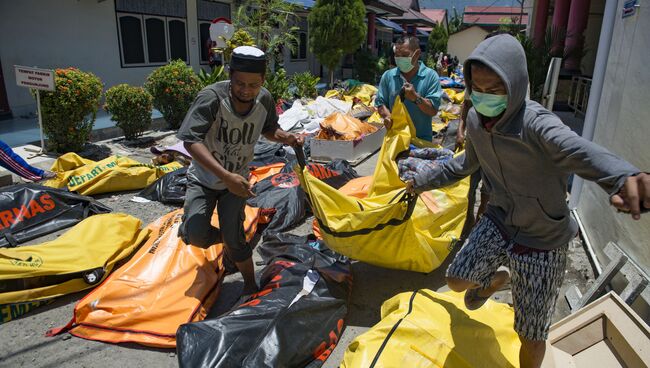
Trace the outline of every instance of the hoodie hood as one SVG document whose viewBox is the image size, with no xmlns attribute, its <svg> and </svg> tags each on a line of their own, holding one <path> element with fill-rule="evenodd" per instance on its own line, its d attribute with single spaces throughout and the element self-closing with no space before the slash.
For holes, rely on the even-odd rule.
<svg viewBox="0 0 650 368">
<path fill-rule="evenodd" d="M 464 64 L 465 82 L 467 90 L 471 95 L 471 61 L 479 61 L 486 65 L 496 72 L 505 84 L 508 97 L 508 103 L 504 114 L 495 125 L 495 129 L 500 132 L 511 132 L 518 131 L 521 124 L 517 127 L 513 117 L 519 113 L 524 105 L 529 81 L 525 52 L 518 40 L 511 35 L 501 34 L 487 39 L 481 42 L 466 60 Z"/>
</svg>

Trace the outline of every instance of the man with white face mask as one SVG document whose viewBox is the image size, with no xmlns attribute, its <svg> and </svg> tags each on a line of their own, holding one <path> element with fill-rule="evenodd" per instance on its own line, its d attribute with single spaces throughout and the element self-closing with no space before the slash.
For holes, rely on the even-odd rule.
<svg viewBox="0 0 650 368">
<path fill-rule="evenodd" d="M 383 118 L 387 129 L 392 128 L 391 112 L 395 99 L 403 89 L 404 93 L 403 101 L 415 126 L 417 137 L 428 141 L 432 141 L 432 117 L 436 115 L 439 107 L 442 91 L 437 73 L 419 61 L 421 52 L 418 39 L 412 36 L 399 38 L 394 45 L 395 60 L 397 67 L 389 70 L 384 73 L 381 79 L 375 104 L 378 108 L 379 113 Z"/>
</svg>

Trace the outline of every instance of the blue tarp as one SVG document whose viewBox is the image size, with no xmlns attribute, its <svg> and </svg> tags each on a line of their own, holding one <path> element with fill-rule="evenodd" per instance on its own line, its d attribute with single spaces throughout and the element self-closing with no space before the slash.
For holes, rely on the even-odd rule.
<svg viewBox="0 0 650 368">
<path fill-rule="evenodd" d="M 441 83 L 442 88 L 465 88 L 465 84 L 461 82 L 448 77 L 439 77 L 440 85 Z"/>
<path fill-rule="evenodd" d="M 403 28 L 401 26 L 394 22 L 386 19 L 377 17 L 376 20 L 380 25 L 387 27 L 399 32 L 404 32 Z"/>
</svg>

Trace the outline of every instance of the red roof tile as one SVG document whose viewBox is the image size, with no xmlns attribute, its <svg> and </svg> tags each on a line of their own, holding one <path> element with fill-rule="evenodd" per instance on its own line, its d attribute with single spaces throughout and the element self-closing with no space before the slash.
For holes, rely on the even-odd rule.
<svg viewBox="0 0 650 368">
<path fill-rule="evenodd" d="M 421 9 L 420 12 L 435 22 L 440 23 L 444 21 L 447 12 L 446 9 Z"/>
</svg>

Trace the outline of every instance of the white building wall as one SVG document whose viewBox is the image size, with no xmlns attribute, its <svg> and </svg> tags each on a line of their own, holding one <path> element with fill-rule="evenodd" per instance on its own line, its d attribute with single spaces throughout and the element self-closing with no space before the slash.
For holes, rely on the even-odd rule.
<svg viewBox="0 0 650 368">
<path fill-rule="evenodd" d="M 648 141 L 650 134 L 650 125 L 647 120 L 650 115 L 650 105 L 647 100 L 650 75 L 647 68 L 650 61 L 650 7 L 644 6 L 639 7 L 635 16 L 623 19 L 621 16 L 624 0 L 619 0 L 618 11 L 607 66 L 603 92 L 598 112 L 594 141 L 627 160 L 644 171 L 650 171 L 650 145 Z M 619 214 L 610 206 L 608 196 L 595 184 L 587 182 L 583 188 L 578 207 L 578 213 L 586 229 L 586 235 L 592 243 L 600 262 L 607 262 L 603 249 L 609 241 L 614 241 L 648 274 L 650 274 L 650 214 L 645 214 L 640 221 L 633 221 L 629 215 Z"/>
<path fill-rule="evenodd" d="M 304 13 L 300 15 L 299 24 L 300 32 L 305 32 L 307 41 L 306 46 L 306 57 L 302 59 L 291 59 L 291 51 L 287 48 L 284 49 L 284 67 L 288 76 L 298 73 L 308 71 L 314 74 L 314 71 L 310 69 L 316 56 L 309 51 L 309 30 L 307 18 L 308 14 Z M 299 53 L 298 49 L 295 53 Z"/>
<path fill-rule="evenodd" d="M 142 86 L 147 76 L 158 66 L 146 67 L 121 67 L 115 4 L 113 0 L 100 1 L 92 0 L 21 0 L 21 1 L 0 1 L 0 56 L 10 108 L 15 116 L 35 111 L 35 101 L 30 95 L 28 89 L 16 86 L 13 65 L 34 66 L 51 69 L 68 67 L 72 66 L 97 75 L 107 88 L 122 83 Z M 197 72 L 200 65 L 200 40 L 197 19 L 196 0 L 186 0 L 187 11 L 186 28 L 190 64 Z"/>
<path fill-rule="evenodd" d="M 488 32 L 478 26 L 474 26 L 450 35 L 448 41 L 447 51 L 450 55 L 458 57 L 459 61 L 463 63 L 480 42 L 483 41 Z"/>
</svg>

